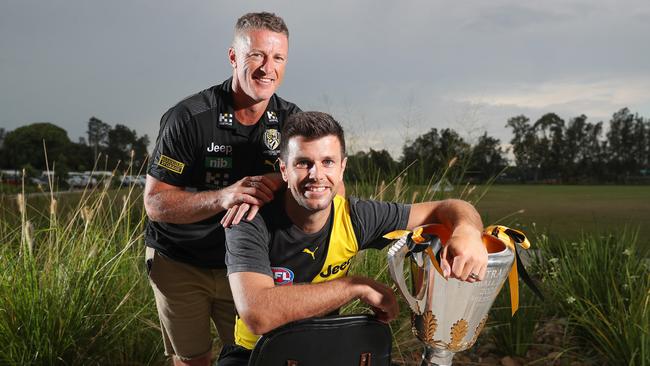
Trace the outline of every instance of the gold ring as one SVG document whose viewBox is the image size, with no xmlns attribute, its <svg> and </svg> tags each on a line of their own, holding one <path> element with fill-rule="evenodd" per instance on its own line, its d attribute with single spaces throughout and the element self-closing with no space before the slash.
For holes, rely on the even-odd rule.
<svg viewBox="0 0 650 366">
<path fill-rule="evenodd" d="M 472 272 L 471 274 L 470 272 L 469 278 L 476 280 L 480 279 L 479 278 L 479 276 L 477 274 Z"/>
</svg>

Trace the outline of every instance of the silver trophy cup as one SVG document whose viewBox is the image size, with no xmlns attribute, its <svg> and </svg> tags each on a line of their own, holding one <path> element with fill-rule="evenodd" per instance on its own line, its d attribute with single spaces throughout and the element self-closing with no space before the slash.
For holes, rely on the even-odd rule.
<svg viewBox="0 0 650 366">
<path fill-rule="evenodd" d="M 425 346 L 421 365 L 451 365 L 454 353 L 466 350 L 475 343 L 487 320 L 487 314 L 510 272 L 515 258 L 514 248 L 510 248 L 501 240 L 485 234 L 483 240 L 488 250 L 488 264 L 486 276 L 482 281 L 471 283 L 451 278 L 447 279 L 442 275 L 437 257 L 442 249 L 441 237 L 444 242 L 449 235 L 448 230 L 440 225 L 429 225 L 423 229 L 426 234 L 419 244 L 413 240 L 412 235 L 405 235 L 394 241 L 388 252 L 389 269 L 393 279 L 412 311 L 412 332 Z M 410 287 L 406 284 L 404 265 L 407 261 L 410 274 Z"/>
</svg>

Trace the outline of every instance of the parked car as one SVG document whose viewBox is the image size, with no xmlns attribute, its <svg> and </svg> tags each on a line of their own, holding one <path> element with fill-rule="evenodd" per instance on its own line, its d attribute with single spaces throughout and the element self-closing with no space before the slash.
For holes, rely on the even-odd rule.
<svg viewBox="0 0 650 366">
<path fill-rule="evenodd" d="M 40 176 L 42 177 L 34 177 L 30 178 L 30 183 L 37 185 L 46 186 L 49 184 L 47 177 Z"/>
<path fill-rule="evenodd" d="M 120 181 L 120 185 L 123 186 L 129 186 L 133 185 L 138 187 L 140 188 L 144 188 L 144 187 L 146 180 L 144 176 L 140 175 L 136 176 L 130 175 L 123 175 Z"/>
<path fill-rule="evenodd" d="M 95 186 L 97 183 L 97 179 L 89 175 L 81 174 L 69 173 L 69 177 L 66 181 L 68 185 L 72 188 L 76 188 L 91 187 Z"/>
</svg>

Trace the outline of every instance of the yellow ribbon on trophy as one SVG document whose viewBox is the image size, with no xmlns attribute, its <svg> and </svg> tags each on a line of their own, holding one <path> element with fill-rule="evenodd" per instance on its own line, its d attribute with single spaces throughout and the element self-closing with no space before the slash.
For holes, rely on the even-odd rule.
<svg viewBox="0 0 650 366">
<path fill-rule="evenodd" d="M 484 230 L 484 234 L 490 235 L 497 238 L 512 250 L 515 255 L 508 279 L 511 297 L 511 315 L 514 316 L 518 309 L 519 305 L 519 295 L 518 282 L 519 276 L 518 271 L 516 245 L 518 245 L 524 249 L 527 249 L 531 246 L 529 241 L 523 232 L 500 225 L 493 225 L 488 227 Z"/>
<path fill-rule="evenodd" d="M 519 298 L 517 260 L 516 244 L 524 249 L 528 249 L 531 244 L 523 232 L 500 225 L 487 226 L 483 232 L 483 241 L 489 252 L 491 246 L 489 242 L 492 240 L 497 239 L 513 251 L 514 257 L 513 263 L 508 277 L 511 299 L 511 311 L 512 317 L 517 312 L 519 305 Z M 412 233 L 408 230 L 398 230 L 385 234 L 383 238 L 394 240 L 399 239 L 407 235 L 411 234 L 411 239 L 417 244 L 425 243 L 428 239 L 422 234 L 432 234 L 439 237 L 444 246 L 451 235 L 449 229 L 439 224 L 431 224 L 416 228 Z M 427 247 L 425 251 L 430 258 L 433 266 L 444 279 L 444 275 L 439 263 L 436 259 L 431 247 Z"/>
</svg>

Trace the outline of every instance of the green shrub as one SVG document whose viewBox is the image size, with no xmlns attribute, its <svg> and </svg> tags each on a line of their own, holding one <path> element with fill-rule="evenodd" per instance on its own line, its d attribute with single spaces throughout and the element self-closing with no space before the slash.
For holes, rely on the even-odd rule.
<svg viewBox="0 0 650 366">
<path fill-rule="evenodd" d="M 568 316 L 572 330 L 580 340 L 582 348 L 587 355 L 595 353 L 609 364 L 616 365 L 650 365 L 650 258 L 641 254 L 636 234 L 628 230 L 622 230 L 614 235 L 602 235 L 584 236 L 581 240 L 574 242 L 542 237 L 537 242 L 542 251 L 536 262 L 537 271 L 544 275 L 544 283 L 549 295 L 548 306 L 560 315 Z"/>
<path fill-rule="evenodd" d="M 66 364 L 76 365 L 101 364 L 149 364 L 160 361 L 163 354 L 155 307 L 144 268 L 142 234 L 145 217 L 140 204 L 141 196 L 131 190 L 110 194 L 104 190 L 83 192 L 76 206 L 62 213 L 58 213 L 58 201 L 52 197 L 48 205 L 41 204 L 39 209 L 33 208 L 19 195 L 16 204 L 5 199 L 0 234 L 2 245 L 0 249 L 0 364 L 24 364 L 37 365 Z"/>
</svg>

